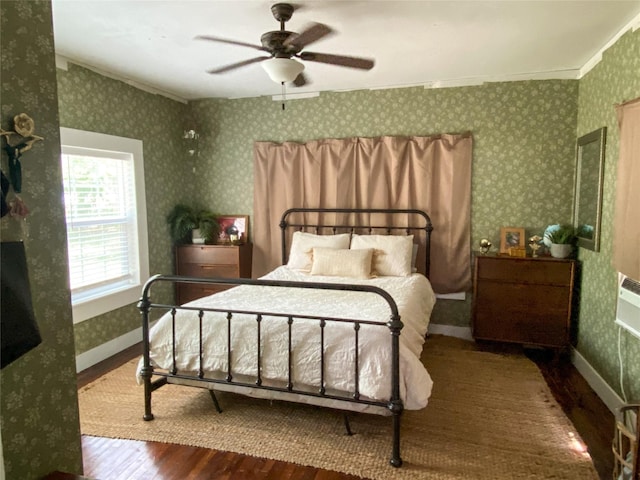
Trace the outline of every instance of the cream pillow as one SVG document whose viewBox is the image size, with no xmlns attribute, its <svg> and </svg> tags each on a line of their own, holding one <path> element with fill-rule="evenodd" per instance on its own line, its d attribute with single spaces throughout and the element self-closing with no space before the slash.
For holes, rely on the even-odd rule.
<svg viewBox="0 0 640 480">
<path fill-rule="evenodd" d="M 413 235 L 402 236 L 380 235 L 357 235 L 353 234 L 350 247 L 352 249 L 365 249 L 370 248 L 374 249 L 372 273 L 381 276 L 409 276 L 412 272 Z"/>
<path fill-rule="evenodd" d="M 313 262 L 311 272 L 312 275 L 321 275 L 347 277 L 365 279 L 370 277 L 372 261 L 373 249 L 340 249 L 318 248 L 313 248 Z"/>
<path fill-rule="evenodd" d="M 339 249 L 349 249 L 350 234 L 324 235 L 317 235 L 304 232 L 296 231 L 293 235 L 287 266 L 293 269 L 305 271 L 310 271 L 312 266 L 312 256 L 313 248 L 317 247 Z"/>
</svg>

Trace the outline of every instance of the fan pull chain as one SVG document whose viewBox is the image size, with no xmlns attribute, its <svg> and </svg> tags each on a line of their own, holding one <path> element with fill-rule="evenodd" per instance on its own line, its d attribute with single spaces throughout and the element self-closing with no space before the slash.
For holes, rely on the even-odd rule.
<svg viewBox="0 0 640 480">
<path fill-rule="evenodd" d="M 284 112 L 285 108 L 286 92 L 286 91 L 284 82 L 281 82 L 282 96 L 282 109 Z"/>
</svg>

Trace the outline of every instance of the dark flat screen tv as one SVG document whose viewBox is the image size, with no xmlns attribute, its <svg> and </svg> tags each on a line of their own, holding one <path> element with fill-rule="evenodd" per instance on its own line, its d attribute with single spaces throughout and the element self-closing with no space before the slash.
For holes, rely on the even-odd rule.
<svg viewBox="0 0 640 480">
<path fill-rule="evenodd" d="M 1 314 L 0 320 L 1 368 L 5 367 L 41 343 L 41 338 L 33 310 L 25 251 L 23 242 L 1 242 L 0 247 L 1 262 L 0 267 L 1 287 L 0 292 Z"/>
</svg>

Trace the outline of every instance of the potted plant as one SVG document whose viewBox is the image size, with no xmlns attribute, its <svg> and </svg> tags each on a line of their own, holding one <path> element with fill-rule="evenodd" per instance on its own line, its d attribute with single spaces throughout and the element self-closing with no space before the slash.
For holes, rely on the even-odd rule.
<svg viewBox="0 0 640 480">
<path fill-rule="evenodd" d="M 566 258 L 571 254 L 576 238 L 574 227 L 569 225 L 555 225 L 548 228 L 545 234 L 546 240 L 548 240 L 550 254 L 555 258 Z"/>
<path fill-rule="evenodd" d="M 197 209 L 184 204 L 177 204 L 167 216 L 166 219 L 170 227 L 170 232 L 173 242 L 177 244 L 186 243 L 212 243 L 217 236 L 218 232 L 218 223 L 215 215 L 210 211 L 206 209 Z"/>
</svg>

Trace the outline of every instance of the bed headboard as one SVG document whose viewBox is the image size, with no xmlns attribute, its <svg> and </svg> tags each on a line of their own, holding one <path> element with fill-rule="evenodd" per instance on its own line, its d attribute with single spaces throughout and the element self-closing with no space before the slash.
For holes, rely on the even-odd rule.
<svg viewBox="0 0 640 480">
<path fill-rule="evenodd" d="M 425 211 L 414 209 L 359 209 L 337 208 L 294 208 L 284 211 L 280 223 L 281 233 L 282 263 L 286 265 L 288 258 L 287 241 L 295 230 L 319 234 L 354 233 L 367 234 L 414 235 L 414 243 L 419 244 L 417 262 L 418 271 L 429 278 L 430 266 L 430 243 L 433 226 L 430 218 Z"/>
</svg>

